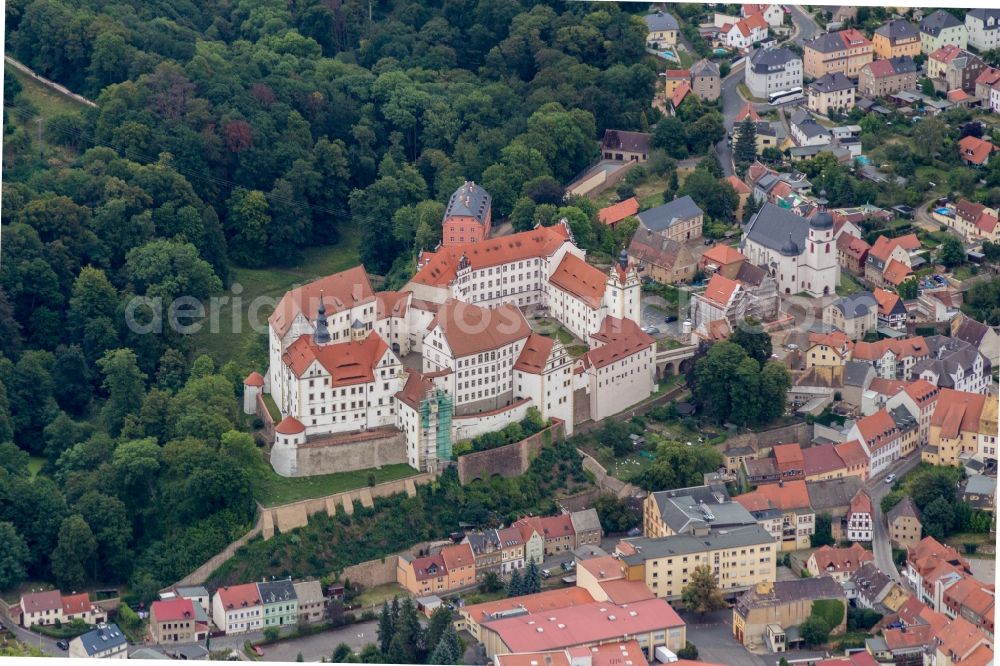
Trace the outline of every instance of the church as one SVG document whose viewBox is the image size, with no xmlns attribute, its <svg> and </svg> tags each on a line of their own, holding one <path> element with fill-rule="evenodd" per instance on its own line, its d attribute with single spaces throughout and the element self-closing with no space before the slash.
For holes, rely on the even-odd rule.
<svg viewBox="0 0 1000 666">
<path fill-rule="evenodd" d="M 805 293 L 815 296 L 833 295 L 840 282 L 840 269 L 837 259 L 832 216 L 823 205 L 809 220 L 775 204 L 766 203 L 744 228 L 740 249 L 753 264 L 763 267 L 775 279 L 780 293 L 787 294 Z"/>
</svg>

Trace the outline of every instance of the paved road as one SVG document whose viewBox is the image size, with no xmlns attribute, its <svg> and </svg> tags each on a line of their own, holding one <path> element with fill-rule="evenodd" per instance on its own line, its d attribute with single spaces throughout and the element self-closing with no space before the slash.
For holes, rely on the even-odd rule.
<svg viewBox="0 0 1000 666">
<path fill-rule="evenodd" d="M 68 653 L 58 648 L 55 640 L 30 631 L 17 625 L 4 614 L 2 623 L 5 628 L 13 633 L 18 640 L 28 645 L 41 649 L 44 654 L 51 657 L 68 657 Z"/>
<path fill-rule="evenodd" d="M 792 22 L 794 27 L 792 41 L 800 44 L 814 37 L 820 30 L 819 26 L 812 17 L 797 5 L 790 5 Z"/>
<path fill-rule="evenodd" d="M 877 477 L 870 479 L 867 483 L 867 488 L 872 500 L 874 513 L 873 549 L 876 567 L 897 581 L 902 580 L 898 572 L 892 557 L 892 548 L 890 542 L 886 523 L 881 510 L 881 500 L 891 489 L 891 485 L 884 482 L 885 476 L 889 473 L 894 473 L 898 477 L 907 473 L 917 466 L 920 460 L 919 451 L 902 460 L 897 461 Z"/>
<path fill-rule="evenodd" d="M 722 166 L 723 173 L 727 176 L 734 174 L 732 150 L 727 141 L 728 134 L 733 129 L 735 117 L 745 102 L 738 92 L 738 85 L 744 80 L 743 65 L 733 69 L 722 82 L 721 87 L 722 112 L 727 135 L 716 146 L 716 153 Z"/>
</svg>

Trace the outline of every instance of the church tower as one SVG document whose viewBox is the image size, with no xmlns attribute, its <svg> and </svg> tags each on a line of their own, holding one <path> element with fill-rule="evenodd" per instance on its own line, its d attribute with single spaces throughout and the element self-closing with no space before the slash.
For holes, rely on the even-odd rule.
<svg viewBox="0 0 1000 666">
<path fill-rule="evenodd" d="M 829 295 L 834 294 L 840 278 L 832 215 L 827 211 L 825 198 L 820 198 L 819 203 L 819 210 L 810 221 L 807 239 L 807 246 L 804 258 L 804 276 L 806 283 L 806 290 L 817 295 Z M 824 197 L 825 192 L 821 192 L 819 196 Z"/>
</svg>

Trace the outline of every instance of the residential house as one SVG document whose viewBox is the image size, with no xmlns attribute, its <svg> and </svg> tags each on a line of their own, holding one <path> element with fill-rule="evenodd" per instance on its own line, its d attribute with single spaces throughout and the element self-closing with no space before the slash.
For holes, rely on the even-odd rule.
<svg viewBox="0 0 1000 666">
<path fill-rule="evenodd" d="M 973 624 L 962 617 L 956 617 L 939 632 L 934 635 L 933 644 L 933 663 L 937 665 L 952 666 L 959 664 L 963 666 L 987 666 L 993 663 L 993 652 L 991 639 L 981 630 Z"/>
<path fill-rule="evenodd" d="M 521 530 L 523 535 L 526 526 L 528 526 L 544 538 L 544 556 L 556 555 L 575 548 L 576 544 L 573 524 L 569 514 L 561 514 L 556 516 L 538 517 L 534 516 L 521 518 L 512 525 Z"/>
<path fill-rule="evenodd" d="M 611 129 L 606 129 L 602 141 L 601 150 L 603 158 L 608 160 L 644 162 L 648 160 L 650 146 L 651 134 L 646 133 Z"/>
<path fill-rule="evenodd" d="M 176 597 L 188 599 L 200 605 L 206 615 L 211 612 L 211 596 L 206 588 L 200 585 L 188 586 L 181 586 L 179 585 L 172 588 L 171 593 L 161 594 L 161 599 L 169 599 L 171 594 Z"/>
<path fill-rule="evenodd" d="M 73 658 L 128 659 L 128 641 L 117 625 L 113 623 L 109 624 L 102 623 L 95 629 L 73 638 L 69 643 L 68 657 Z"/>
<path fill-rule="evenodd" d="M 491 229 L 491 195 L 481 186 L 471 181 L 467 181 L 451 195 L 442 222 L 442 246 L 450 246 L 483 241 L 489 237 Z"/>
<path fill-rule="evenodd" d="M 841 478 L 819 481 L 807 481 L 806 485 L 810 506 L 816 514 L 828 514 L 833 520 L 833 530 L 839 530 L 841 524 L 845 522 L 850 509 L 850 504 L 859 489 L 863 487 L 863 482 L 860 476 L 850 475 Z"/>
<path fill-rule="evenodd" d="M 666 237 L 650 229 L 640 226 L 633 235 L 628 250 L 628 255 L 640 276 L 649 278 L 664 285 L 691 280 L 697 269 L 696 259 L 686 244 Z"/>
<path fill-rule="evenodd" d="M 1000 47 L 1000 9 L 994 8 L 976 8 L 968 10 L 965 14 L 965 25 L 968 32 L 968 44 L 981 52 Z"/>
<path fill-rule="evenodd" d="M 839 71 L 826 74 L 810 83 L 807 88 L 808 96 L 808 108 L 815 113 L 826 115 L 832 111 L 845 113 L 854 107 L 857 84 Z"/>
<path fill-rule="evenodd" d="M 912 267 L 916 253 L 921 249 L 921 243 L 914 233 L 894 238 L 879 237 L 869 251 L 865 266 L 865 280 L 875 287 L 884 287 L 889 286 L 896 287 L 912 275 Z"/>
<path fill-rule="evenodd" d="M 701 238 L 704 214 L 688 194 L 660 206 L 638 213 L 638 218 L 642 227 L 655 232 L 668 239 L 677 241 L 682 243 L 689 240 Z"/>
<path fill-rule="evenodd" d="M 946 589 L 943 594 L 941 611 L 950 618 L 962 617 L 992 639 L 994 635 L 994 610 L 995 594 L 994 585 L 981 583 L 971 576 L 966 576 Z"/>
<path fill-rule="evenodd" d="M 176 599 L 154 601 L 150 607 L 148 634 L 153 643 L 160 644 L 192 643 L 203 639 L 207 634 L 207 624 L 198 624 L 195 613 L 194 603 L 190 599 L 174 598 Z"/>
<path fill-rule="evenodd" d="M 61 621 L 65 623 L 69 623 L 75 620 L 80 620 L 88 624 L 95 624 L 105 621 L 105 612 L 93 603 L 92 603 L 87 593 L 81 593 L 79 594 L 65 595 L 61 597 L 62 607 L 62 612 Z"/>
<path fill-rule="evenodd" d="M 679 88 L 681 84 L 690 84 L 691 78 L 691 71 L 688 69 L 667 69 L 663 74 L 665 89 L 665 99 L 671 99 Z"/>
<path fill-rule="evenodd" d="M 745 3 L 741 5 L 741 16 L 748 17 L 754 14 L 759 14 L 763 17 L 770 27 L 775 28 L 783 25 L 786 13 L 781 4 L 759 4 Z"/>
<path fill-rule="evenodd" d="M 982 432 L 984 422 L 981 418 L 987 401 L 995 402 L 995 398 L 978 393 L 961 392 L 945 388 L 941 390 L 930 424 L 929 443 L 921 452 L 921 460 L 936 465 L 962 466 L 964 459 L 976 456 L 980 448 L 980 438 L 985 437 L 995 437 L 996 432 Z"/>
<path fill-rule="evenodd" d="M 979 474 L 975 474 L 967 477 L 963 483 L 960 494 L 962 499 L 976 509 L 994 513 L 996 505 L 997 478 Z"/>
<path fill-rule="evenodd" d="M 766 269 L 746 261 L 740 267 L 735 279 L 737 280 L 749 296 L 748 314 L 759 322 L 769 322 L 774 320 L 778 313 L 778 306 L 777 283 L 774 277 L 770 275 Z"/>
<path fill-rule="evenodd" d="M 962 314 L 952 319 L 950 328 L 952 336 L 974 346 L 994 367 L 1000 365 L 1000 336 L 994 328 Z"/>
<path fill-rule="evenodd" d="M 982 102 L 983 108 L 995 111 L 995 109 L 990 109 L 990 101 L 992 90 L 1000 86 L 1000 69 L 990 66 L 986 66 L 980 73 L 976 80 L 975 94 Z"/>
<path fill-rule="evenodd" d="M 940 390 L 937 386 L 923 379 L 919 379 L 909 383 L 901 390 L 887 400 L 886 407 L 889 411 L 902 407 L 916 420 L 917 428 L 917 446 L 924 446 L 929 442 L 930 424 L 936 405 Z"/>
<path fill-rule="evenodd" d="M 873 44 L 858 29 L 850 28 L 838 32 L 822 33 L 802 44 L 804 52 L 804 71 L 806 76 L 818 79 L 830 73 L 838 72 L 855 79 L 864 65 L 873 61 Z"/>
<path fill-rule="evenodd" d="M 712 565 L 720 592 L 726 596 L 733 596 L 761 582 L 774 580 L 777 547 L 771 535 L 757 524 L 729 529 L 711 530 L 708 534 L 698 536 L 684 534 L 655 538 L 640 537 L 620 541 L 616 549 L 619 559 L 625 567 L 626 580 L 643 581 L 658 598 L 678 601 L 696 566 Z"/>
<path fill-rule="evenodd" d="M 979 139 L 973 136 L 968 136 L 958 141 L 958 153 L 964 162 L 970 166 L 977 167 L 986 166 L 990 161 L 990 156 L 998 149 L 991 142 L 984 139 Z"/>
<path fill-rule="evenodd" d="M 801 450 L 805 472 L 805 477 L 807 481 L 841 478 L 847 474 L 847 468 L 845 463 L 838 453 L 834 444 L 813 445 Z"/>
<path fill-rule="evenodd" d="M 472 549 L 475 558 L 477 578 L 481 579 L 488 573 L 502 575 L 502 550 L 496 529 L 491 529 L 480 532 L 466 532 L 463 538 L 463 543 L 468 543 Z M 519 531 L 515 531 L 519 541 L 520 539 Z M 523 564 L 523 551 L 522 550 L 521 560 Z"/>
<path fill-rule="evenodd" d="M 875 610 L 881 608 L 888 610 L 895 610 L 884 603 L 894 604 L 897 598 L 905 595 L 903 589 L 894 582 L 887 573 L 881 571 L 873 561 L 866 562 L 851 575 L 849 580 L 854 590 L 854 601 L 857 607 Z"/>
<path fill-rule="evenodd" d="M 877 476 L 887 468 L 891 463 L 900 458 L 901 442 L 900 432 L 888 410 L 882 409 L 857 421 L 848 433 L 848 439 L 858 439 L 865 447 L 870 459 L 869 476 Z"/>
<path fill-rule="evenodd" d="M 867 242 L 860 238 L 851 234 L 843 233 L 837 239 L 838 261 L 842 269 L 856 276 L 862 276 L 870 247 Z"/>
<path fill-rule="evenodd" d="M 462 543 L 444 547 L 440 553 L 443 559 L 448 574 L 448 590 L 461 589 L 476 583 L 476 559 L 469 544 Z"/>
<path fill-rule="evenodd" d="M 859 72 L 858 95 L 871 99 L 885 97 L 903 91 L 914 91 L 917 87 L 917 66 L 911 56 L 901 56 L 888 59 L 876 60 L 863 66 Z"/>
<path fill-rule="evenodd" d="M 583 510 L 574 511 L 569 514 L 574 534 L 574 548 L 578 548 L 590 545 L 599 545 L 603 535 L 603 531 L 597 511 L 593 508 Z"/>
<path fill-rule="evenodd" d="M 719 242 L 703 253 L 698 264 L 700 269 L 709 276 L 717 274 L 734 281 L 741 267 L 746 261 L 746 257 L 735 248 Z"/>
<path fill-rule="evenodd" d="M 808 547 L 811 535 L 815 533 L 815 512 L 810 504 L 808 488 L 804 480 L 785 482 L 780 481 L 776 484 L 761 485 L 756 490 L 736 496 L 733 500 L 739 503 L 758 519 L 758 523 L 772 534 L 772 538 L 779 543 L 782 551 L 803 549 Z M 774 509 L 780 513 L 780 521 L 775 520 Z"/>
<path fill-rule="evenodd" d="M 598 213 L 598 219 L 603 223 L 614 229 L 616 225 L 629 217 L 635 216 L 639 210 L 639 203 L 635 197 L 631 197 L 620 202 L 601 209 Z"/>
<path fill-rule="evenodd" d="M 733 608 L 732 632 L 736 640 L 749 649 L 767 648 L 771 652 L 785 652 L 788 648 L 788 630 L 799 627 L 811 614 L 814 602 L 824 600 L 837 600 L 845 605 L 845 617 L 837 627 L 833 627 L 831 633 L 835 635 L 844 632 L 846 627 L 846 599 L 843 588 L 831 577 L 824 576 L 787 581 L 767 582 L 756 586 L 739 597 Z"/>
<path fill-rule="evenodd" d="M 528 547 L 520 529 L 513 527 L 496 529 L 496 536 L 501 552 L 501 573 L 505 575 L 516 569 L 523 569 L 527 563 L 527 556 L 526 551 Z M 533 551 L 544 553 L 544 541 L 540 535 L 532 533 L 528 538 Z M 541 559 L 536 559 L 536 563 L 540 563 Z"/>
<path fill-rule="evenodd" d="M 964 236 L 966 240 L 972 240 L 980 238 L 994 240 L 998 233 L 997 215 L 998 211 L 982 204 L 963 199 L 933 212 L 931 217 L 937 221 L 956 230 Z M 972 157 L 977 159 L 976 154 L 977 149 L 983 155 L 988 148 L 974 142 L 968 142 Z"/>
<path fill-rule="evenodd" d="M 763 17 L 759 14 L 753 14 L 732 24 L 724 24 L 719 31 L 719 40 L 724 46 L 746 52 L 756 44 L 767 39 L 769 31 L 769 26 Z"/>
<path fill-rule="evenodd" d="M 253 583 L 230 586 L 224 586 L 216 591 L 212 603 L 212 619 L 215 625 L 226 634 L 238 634 L 262 630 L 264 618 L 263 603 L 257 585 Z"/>
<path fill-rule="evenodd" d="M 823 308 L 823 325 L 842 331 L 848 340 L 862 340 L 872 331 L 876 329 L 878 321 L 877 317 L 878 305 L 874 296 L 871 292 L 860 292 L 847 296 L 842 297 Z M 842 238 L 854 238 L 845 234 Z"/>
<path fill-rule="evenodd" d="M 397 562 L 397 582 L 406 589 L 416 596 L 438 595 L 474 584 L 476 579 L 476 558 L 468 542 L 446 546 L 434 554 L 418 557 L 407 554 L 399 555 Z"/>
<path fill-rule="evenodd" d="M 920 542 L 922 534 L 922 527 L 920 511 L 910 497 L 905 497 L 886 514 L 890 541 L 894 548 L 907 549 L 914 547 Z"/>
<path fill-rule="evenodd" d="M 881 288 L 874 288 L 873 295 L 878 307 L 877 315 L 879 327 L 894 330 L 906 331 L 907 311 L 902 299 L 896 293 L 887 291 Z"/>
<path fill-rule="evenodd" d="M 912 338 L 886 339 L 873 343 L 860 341 L 855 344 L 851 360 L 868 362 L 875 368 L 877 377 L 889 380 L 896 380 L 909 379 L 913 368 L 921 361 L 930 357 L 930 350 L 926 341 L 922 336 Z"/>
<path fill-rule="evenodd" d="M 643 16 L 647 28 L 646 43 L 647 47 L 655 49 L 661 49 L 672 47 L 676 44 L 679 31 L 679 25 L 676 18 L 668 12 L 658 11 L 653 14 Z"/>
<path fill-rule="evenodd" d="M 874 53 L 878 58 L 887 59 L 898 57 L 914 57 L 920 53 L 921 45 L 921 34 L 915 25 L 904 19 L 894 19 L 884 24 L 875 30 L 872 41 Z"/>
<path fill-rule="evenodd" d="M 263 606 L 263 625 L 265 629 L 272 626 L 277 627 L 296 624 L 298 620 L 298 603 L 294 586 L 290 579 L 257 583 L 258 590 Z"/>
<path fill-rule="evenodd" d="M 913 378 L 921 378 L 941 388 L 947 388 L 965 392 L 984 393 L 991 391 L 992 381 L 990 363 L 974 346 L 960 339 L 941 336 L 930 336 L 925 339 L 929 352 L 928 358 L 914 365 L 911 372 Z"/>
<path fill-rule="evenodd" d="M 947 45 L 956 46 L 964 50 L 968 44 L 968 31 L 965 25 L 949 12 L 945 10 L 938 10 L 923 18 L 920 23 L 921 43 L 921 52 L 928 55 Z"/>
<path fill-rule="evenodd" d="M 20 601 L 20 624 L 24 627 L 29 628 L 34 625 L 52 625 L 58 620 L 61 624 L 63 607 L 61 594 L 59 590 L 40 591 L 22 595 Z"/>
<path fill-rule="evenodd" d="M 902 572 L 912 586 L 920 594 L 921 600 L 936 607 L 935 598 L 936 594 L 931 576 L 940 573 L 941 565 L 945 565 L 960 576 L 971 572 L 969 563 L 954 548 L 942 544 L 932 537 L 928 537 L 922 539 L 914 546 L 908 549 L 905 567 Z"/>
<path fill-rule="evenodd" d="M 853 543 L 850 547 L 833 547 L 828 545 L 820 547 L 812 552 L 806 562 L 806 570 L 814 577 L 830 576 L 838 583 L 844 584 L 864 565 L 874 561 L 874 553 L 857 543 Z"/>
<path fill-rule="evenodd" d="M 702 100 L 711 101 L 718 99 L 721 93 L 721 79 L 719 66 L 715 62 L 705 59 L 701 59 L 692 65 L 690 69 L 691 89 L 695 96 Z"/>
<path fill-rule="evenodd" d="M 842 368 L 850 357 L 852 346 L 850 338 L 845 334 L 839 331 L 834 331 L 826 334 L 814 333 L 809 333 L 809 346 L 806 353 L 806 368 Z"/>
<path fill-rule="evenodd" d="M 862 488 L 852 499 L 847 518 L 847 539 L 853 542 L 869 542 L 873 540 L 874 513 L 871 496 Z"/>
<path fill-rule="evenodd" d="M 798 146 L 822 146 L 830 144 L 832 140 L 832 135 L 829 129 L 819 124 L 809 112 L 800 109 L 792 114 L 790 121 L 790 129 L 792 138 Z"/>
<path fill-rule="evenodd" d="M 869 473 L 870 460 L 868 455 L 860 441 L 856 440 L 851 440 L 835 444 L 834 447 L 838 455 L 844 463 L 845 469 L 845 476 L 851 476 L 856 477 L 863 482 L 867 480 Z M 849 367 L 844 377 L 849 375 Z"/>
<path fill-rule="evenodd" d="M 934 83 L 936 90 L 943 92 L 962 91 L 968 94 L 974 93 L 977 79 L 986 66 L 982 59 L 954 45 L 946 45 L 931 53 L 927 61 L 927 75 Z"/>
<path fill-rule="evenodd" d="M 327 609 L 327 599 L 323 591 L 322 584 L 317 579 L 293 583 L 295 597 L 297 601 L 298 624 L 312 624 L 325 621 Z"/>
<path fill-rule="evenodd" d="M 803 60 L 788 48 L 776 48 L 758 49 L 751 53 L 744 69 L 745 83 L 753 96 L 766 100 L 771 93 L 786 91 L 796 87 L 801 87 L 803 82 Z"/>
</svg>

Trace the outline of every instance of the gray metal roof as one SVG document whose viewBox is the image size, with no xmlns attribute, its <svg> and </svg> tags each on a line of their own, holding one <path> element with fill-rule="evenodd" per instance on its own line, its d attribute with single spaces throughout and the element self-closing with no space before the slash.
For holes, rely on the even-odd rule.
<svg viewBox="0 0 1000 666">
<path fill-rule="evenodd" d="M 294 586 L 291 581 L 286 579 L 269 582 L 265 582 L 257 583 L 259 593 L 264 604 L 276 603 L 295 600 L 297 599 Z"/>
<path fill-rule="evenodd" d="M 688 194 L 665 204 L 639 213 L 637 217 L 644 226 L 655 231 L 662 231 L 682 221 L 703 215 L 702 211 Z"/>
<path fill-rule="evenodd" d="M 875 371 L 871 364 L 859 361 L 847 361 L 844 368 L 843 381 L 845 386 L 857 386 L 863 388 L 870 384 L 869 375 L 874 379 Z"/>
<path fill-rule="evenodd" d="M 650 559 L 683 555 L 720 549 L 746 546 L 771 545 L 775 543 L 773 537 L 758 524 L 748 526 L 719 530 L 705 536 L 678 535 L 656 538 L 639 537 L 624 540 L 641 550 L 638 554 L 625 556 L 622 560 L 631 565 L 638 564 Z"/>
<path fill-rule="evenodd" d="M 809 227 L 808 220 L 788 210 L 770 203 L 766 203 L 751 219 L 746 228 L 746 239 L 780 252 L 788 242 L 790 236 L 800 252 L 805 248 Z"/>
<path fill-rule="evenodd" d="M 890 40 L 890 42 L 895 43 L 900 40 L 905 39 L 919 38 L 919 32 L 916 26 L 905 20 L 892 20 L 876 29 L 875 34 L 884 36 Z"/>
<path fill-rule="evenodd" d="M 871 292 L 864 291 L 840 298 L 831 305 L 838 310 L 848 319 L 865 316 L 878 309 L 878 304 Z"/>
<path fill-rule="evenodd" d="M 648 32 L 668 30 L 677 30 L 679 26 L 677 19 L 669 13 L 658 11 L 657 13 L 645 15 L 644 20 L 647 26 Z"/>
<path fill-rule="evenodd" d="M 703 58 L 690 67 L 690 73 L 694 76 L 720 76 L 720 70 L 718 64 L 712 61 Z"/>
<path fill-rule="evenodd" d="M 110 623 L 111 624 L 101 625 L 96 629 L 83 634 L 78 637 L 82 645 L 89 656 L 93 656 L 101 652 L 116 649 L 127 645 L 127 640 L 122 632 L 116 624 Z"/>
<path fill-rule="evenodd" d="M 967 11 L 966 16 L 971 16 L 983 22 L 983 30 L 994 30 L 1000 28 L 1000 9 L 977 8 Z M 987 25 L 987 21 L 989 18 L 993 18 L 994 22 L 992 26 Z"/>
<path fill-rule="evenodd" d="M 886 513 L 887 522 L 891 524 L 895 519 L 901 516 L 908 516 L 920 520 L 920 512 L 913 501 L 911 497 L 905 497 L 891 509 Z"/>
<path fill-rule="evenodd" d="M 953 15 L 945 10 L 938 10 L 923 19 L 920 24 L 920 31 L 935 37 L 944 29 L 965 25 Z"/>
<path fill-rule="evenodd" d="M 601 531 L 601 525 L 597 511 L 593 508 L 570 513 L 571 522 L 576 533 L 591 531 Z"/>
<path fill-rule="evenodd" d="M 818 513 L 824 510 L 839 508 L 847 508 L 850 504 L 852 498 L 862 486 L 861 480 L 856 475 L 842 478 L 820 481 L 806 481 L 811 507 Z"/>
<path fill-rule="evenodd" d="M 818 35 L 812 39 L 804 42 L 802 46 L 824 53 L 842 51 L 846 49 L 844 40 L 837 31 Z"/>
<path fill-rule="evenodd" d="M 183 598 L 200 597 L 206 597 L 210 596 L 207 590 L 204 586 L 179 586 L 174 589 L 178 595 Z"/>
<path fill-rule="evenodd" d="M 809 84 L 809 87 L 820 92 L 827 93 L 857 88 L 857 86 L 853 81 L 840 72 L 833 72 L 823 76 Z"/>
<path fill-rule="evenodd" d="M 473 217 L 481 224 L 485 224 L 486 216 L 491 204 L 491 197 L 485 189 L 471 181 L 467 181 L 451 195 L 445 214 L 445 218 L 454 216 L 465 217 Z"/>
<path fill-rule="evenodd" d="M 686 494 L 683 489 L 679 491 L 668 491 L 654 494 L 654 499 L 658 504 L 663 521 L 674 533 L 683 534 L 708 527 L 713 528 L 732 527 L 755 524 L 755 519 L 743 506 L 731 501 L 724 487 L 719 490 Z"/>
<path fill-rule="evenodd" d="M 964 488 L 964 492 L 970 494 L 989 495 L 995 492 L 997 487 L 997 479 L 983 475 L 976 474 L 968 477 Z"/>
<path fill-rule="evenodd" d="M 797 126 L 802 133 L 808 138 L 812 138 L 818 136 L 831 134 L 830 130 L 819 124 L 811 114 L 804 110 L 799 110 L 793 114 L 790 120 L 793 125 Z"/>
<path fill-rule="evenodd" d="M 788 48 L 783 48 L 759 49 L 753 52 L 750 56 L 750 63 L 755 73 L 766 73 L 772 71 L 779 71 L 783 69 L 790 63 L 802 59 Z"/>
</svg>

